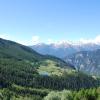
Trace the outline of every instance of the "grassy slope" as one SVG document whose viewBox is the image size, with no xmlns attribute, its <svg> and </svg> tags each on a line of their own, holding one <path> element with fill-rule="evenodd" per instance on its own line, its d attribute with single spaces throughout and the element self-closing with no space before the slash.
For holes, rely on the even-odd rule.
<svg viewBox="0 0 100 100">
<path fill-rule="evenodd" d="M 74 72 L 74 70 L 70 70 L 63 68 L 57 66 L 57 62 L 56 62 L 49 60 L 45 60 L 45 64 L 41 64 L 39 68 L 38 67 L 38 72 L 43 75 L 47 74 L 48 75 L 56 75 L 60 76 L 63 75 L 64 72 L 66 72 L 70 74 L 73 72 Z"/>
</svg>

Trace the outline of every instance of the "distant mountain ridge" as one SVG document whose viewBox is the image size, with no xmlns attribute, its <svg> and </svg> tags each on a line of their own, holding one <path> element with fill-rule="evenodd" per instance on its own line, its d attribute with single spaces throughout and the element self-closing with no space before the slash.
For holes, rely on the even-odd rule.
<svg viewBox="0 0 100 100">
<path fill-rule="evenodd" d="M 95 44 L 97 43 L 78 43 L 74 44 L 70 42 L 71 43 L 67 42 L 65 42 L 63 43 L 58 44 L 60 43 L 56 44 L 58 43 L 47 44 L 43 44 L 45 43 L 38 44 L 31 46 L 30 47 L 35 50 L 39 53 L 44 55 L 49 54 L 47 55 L 52 55 L 63 59 L 65 57 L 71 54 L 72 54 L 82 51 L 92 51 L 98 49 L 100 49 L 100 43 Z"/>
</svg>

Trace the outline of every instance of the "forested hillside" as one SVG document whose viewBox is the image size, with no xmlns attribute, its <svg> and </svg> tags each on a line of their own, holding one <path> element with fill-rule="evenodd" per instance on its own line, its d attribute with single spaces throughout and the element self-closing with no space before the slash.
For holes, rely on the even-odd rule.
<svg viewBox="0 0 100 100">
<path fill-rule="evenodd" d="M 44 64 L 47 59 L 52 61 L 52 60 L 57 63 L 57 65 L 61 67 L 65 67 L 69 69 L 73 69 L 74 67 L 73 66 L 69 66 L 67 63 L 60 59 L 52 56 L 47 56 L 49 55 L 45 56 L 41 55 L 36 52 L 30 48 L 26 46 L 22 45 L 12 41 L 6 40 L 0 38 L 0 58 L 17 59 L 15 60 L 23 61 L 23 60 L 27 61 L 31 63 L 37 63 L 39 67 L 40 62 L 41 63 L 43 63 Z"/>
</svg>

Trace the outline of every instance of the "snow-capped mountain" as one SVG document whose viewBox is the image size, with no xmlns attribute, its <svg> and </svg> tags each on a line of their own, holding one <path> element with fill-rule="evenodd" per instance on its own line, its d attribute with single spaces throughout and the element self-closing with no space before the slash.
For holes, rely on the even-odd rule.
<svg viewBox="0 0 100 100">
<path fill-rule="evenodd" d="M 100 49 L 100 44 L 98 43 L 99 44 L 95 43 L 85 43 L 77 42 L 79 43 L 65 42 L 61 42 L 63 43 L 58 43 L 46 44 L 42 43 L 31 46 L 31 48 L 32 48 L 38 52 L 39 53 L 44 55 L 48 54 L 46 55 L 52 55 L 63 59 L 65 57 L 71 54 L 73 54 L 77 52 L 84 51 L 90 51 L 98 49 Z"/>
</svg>

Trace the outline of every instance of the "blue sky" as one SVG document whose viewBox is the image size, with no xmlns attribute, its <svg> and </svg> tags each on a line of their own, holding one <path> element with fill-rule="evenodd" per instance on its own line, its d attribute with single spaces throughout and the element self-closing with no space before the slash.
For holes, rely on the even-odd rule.
<svg viewBox="0 0 100 100">
<path fill-rule="evenodd" d="M 75 41 L 79 41 L 80 39 L 87 40 L 92 40 L 97 38 L 99 41 L 100 33 L 100 0 L 0 0 L 0 37 L 1 37 L 19 42 L 23 44 L 30 45 L 31 45 L 38 42 L 59 41 L 66 40 Z"/>
</svg>

